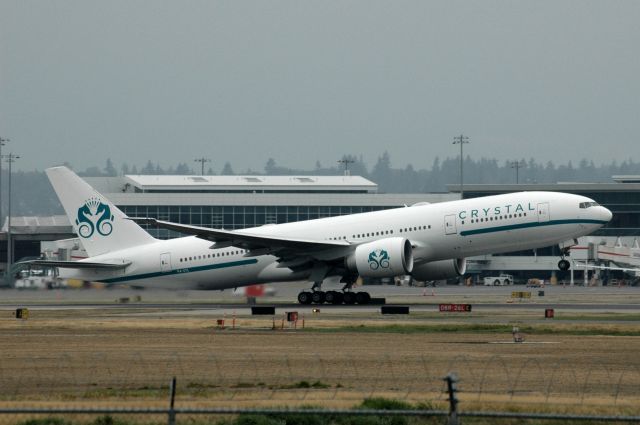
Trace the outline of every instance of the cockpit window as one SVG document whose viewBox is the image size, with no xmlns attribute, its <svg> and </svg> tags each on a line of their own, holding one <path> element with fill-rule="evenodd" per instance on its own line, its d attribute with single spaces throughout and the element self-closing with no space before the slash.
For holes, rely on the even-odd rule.
<svg viewBox="0 0 640 425">
<path fill-rule="evenodd" d="M 598 206 L 600 205 L 596 202 L 592 202 L 594 201 L 590 202 L 582 202 L 579 204 L 579 208 L 582 209 L 584 209 L 592 207 Z"/>
</svg>

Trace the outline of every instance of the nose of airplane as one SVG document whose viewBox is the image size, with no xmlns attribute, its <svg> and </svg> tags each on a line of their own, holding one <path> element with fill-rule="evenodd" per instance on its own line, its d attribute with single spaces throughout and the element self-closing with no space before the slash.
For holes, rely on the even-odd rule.
<svg viewBox="0 0 640 425">
<path fill-rule="evenodd" d="M 601 206 L 600 208 L 602 211 L 601 210 L 602 219 L 607 222 L 611 221 L 613 215 L 611 211 L 610 210 L 606 208 Z"/>
</svg>

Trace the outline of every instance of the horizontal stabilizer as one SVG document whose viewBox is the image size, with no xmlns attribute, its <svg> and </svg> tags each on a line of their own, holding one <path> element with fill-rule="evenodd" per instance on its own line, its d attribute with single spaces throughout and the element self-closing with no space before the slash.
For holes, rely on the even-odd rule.
<svg viewBox="0 0 640 425">
<path fill-rule="evenodd" d="M 98 262 L 72 261 L 39 260 L 30 260 L 28 261 L 20 262 L 19 265 L 65 268 L 76 269 L 102 269 L 113 270 L 125 268 L 131 264 L 131 261 L 114 262 L 110 263 Z"/>
</svg>

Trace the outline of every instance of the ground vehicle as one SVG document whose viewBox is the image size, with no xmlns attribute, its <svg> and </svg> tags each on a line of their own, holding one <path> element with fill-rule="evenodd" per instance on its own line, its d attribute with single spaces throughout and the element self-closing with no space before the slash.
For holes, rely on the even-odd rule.
<svg viewBox="0 0 640 425">
<path fill-rule="evenodd" d="M 492 276 L 484 278 L 484 286 L 500 286 L 513 284 L 513 276 L 506 274 L 502 274 L 498 276 Z"/>
<path fill-rule="evenodd" d="M 530 278 L 532 279 L 528 279 L 526 286 L 529 287 L 544 287 L 544 280 L 542 279 L 534 278 Z"/>
<path fill-rule="evenodd" d="M 17 289 L 53 289 L 62 287 L 62 282 L 56 277 L 53 269 L 49 268 L 50 269 L 41 269 L 23 270 L 18 273 L 14 282 L 14 287 Z"/>
</svg>

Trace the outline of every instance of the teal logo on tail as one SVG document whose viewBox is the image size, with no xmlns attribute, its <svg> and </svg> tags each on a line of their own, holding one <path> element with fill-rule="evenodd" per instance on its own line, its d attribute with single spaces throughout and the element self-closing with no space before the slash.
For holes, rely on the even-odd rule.
<svg viewBox="0 0 640 425">
<path fill-rule="evenodd" d="M 373 250 L 369 255 L 368 259 L 370 268 L 373 270 L 376 270 L 380 268 L 388 268 L 390 264 L 389 263 L 389 256 L 387 250 Z"/>
<path fill-rule="evenodd" d="M 78 209 L 76 223 L 78 227 L 78 235 L 84 238 L 89 238 L 96 232 L 103 237 L 112 234 L 114 217 L 111 213 L 110 208 L 107 204 L 102 203 L 98 197 L 93 197 L 84 202 L 86 203 Z"/>
</svg>

